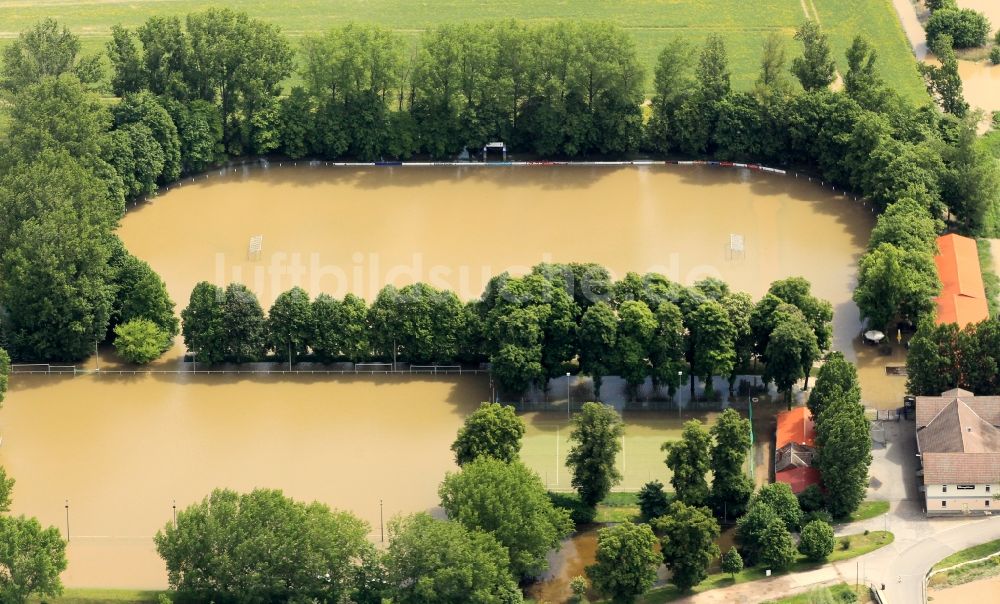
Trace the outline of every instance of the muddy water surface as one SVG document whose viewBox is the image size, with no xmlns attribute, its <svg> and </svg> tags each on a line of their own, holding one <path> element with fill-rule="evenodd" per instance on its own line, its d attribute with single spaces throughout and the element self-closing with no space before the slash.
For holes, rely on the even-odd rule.
<svg viewBox="0 0 1000 604">
<path fill-rule="evenodd" d="M 282 291 L 299 284 L 314 295 L 323 291 L 339 296 L 349 291 L 371 300 L 386 282 L 401 285 L 421 280 L 454 290 L 463 300 L 478 297 L 491 276 L 505 270 L 521 274 L 539 262 L 593 261 L 606 266 L 619 278 L 629 271 L 658 271 L 687 285 L 707 276 L 723 277 L 734 288 L 759 297 L 773 280 L 796 274 L 812 280 L 816 294 L 834 302 L 837 346 L 846 350 L 857 331 L 858 313 L 850 299 L 857 261 L 874 220 L 869 210 L 804 180 L 735 169 L 684 167 L 603 168 L 599 167 L 439 168 L 272 168 L 239 170 L 189 181 L 149 203 L 130 210 L 119 232 L 131 252 L 146 260 L 163 276 L 174 299 L 183 307 L 197 281 L 246 282 L 267 306 Z M 262 251 L 256 259 L 248 259 L 249 238 L 262 235 Z M 743 237 L 743 252 L 730 251 L 731 234 Z"/>
<path fill-rule="evenodd" d="M 350 291 L 371 299 L 384 284 L 425 280 L 473 299 L 491 276 L 503 270 L 523 272 L 537 262 L 595 261 L 621 276 L 627 271 L 658 271 L 685 283 L 715 275 L 758 297 L 774 279 L 803 274 L 835 308 L 835 346 L 852 355 L 859 314 L 850 299 L 856 264 L 873 222 L 869 211 L 805 180 L 740 170 L 699 168 L 426 168 L 366 169 L 276 168 L 214 174 L 174 188 L 154 202 L 131 209 L 120 230 L 127 247 L 159 271 L 180 308 L 197 281 L 243 281 L 257 291 L 265 305 L 294 284 L 337 295 Z M 38 516 L 45 523 L 65 528 L 65 499 L 70 508 L 69 586 L 164 586 L 164 570 L 149 539 L 171 517 L 173 500 L 182 508 L 219 486 L 245 490 L 258 486 L 282 488 L 291 496 L 351 510 L 370 522 L 378 540 L 378 499 L 384 500 L 385 516 L 434 508 L 438 482 L 453 465 L 449 446 L 463 417 L 489 393 L 487 379 L 297 379 L 165 374 L 135 378 L 15 376 L 0 421 L 0 461 L 17 480 L 14 511 Z M 248 260 L 248 242 L 255 234 L 264 237 L 260 256 Z M 157 368 L 179 368 L 180 344 Z M 648 474 L 632 454 L 626 473 Z M 743 252 L 730 249 L 731 234 L 743 237 Z M 638 453 L 647 435 L 641 430 L 634 448 Z"/>
<path fill-rule="evenodd" d="M 279 488 L 298 500 L 321 500 L 333 507 L 350 510 L 370 523 L 372 540 L 379 541 L 379 499 L 383 500 L 385 517 L 432 508 L 437 501 L 436 489 L 445 472 L 454 467 L 449 447 L 464 416 L 490 395 L 486 377 L 441 380 L 404 378 L 312 380 L 271 377 L 240 379 L 218 376 L 117 379 L 109 376 L 67 378 L 16 376 L 0 417 L 3 439 L 0 462 L 16 480 L 13 512 L 37 515 L 42 523 L 65 529 L 65 499 L 69 499 L 70 542 L 64 582 L 70 586 L 163 587 L 166 573 L 150 539 L 171 518 L 173 501 L 180 509 L 202 498 L 216 486 L 245 491 L 257 487 Z"/>
</svg>

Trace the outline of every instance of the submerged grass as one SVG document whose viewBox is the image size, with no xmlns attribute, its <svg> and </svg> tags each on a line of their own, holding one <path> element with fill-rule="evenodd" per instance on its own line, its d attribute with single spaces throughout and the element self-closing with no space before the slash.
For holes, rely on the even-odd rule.
<svg viewBox="0 0 1000 604">
<path fill-rule="evenodd" d="M 129 590 L 125 589 L 65 589 L 61 597 L 40 599 L 36 598 L 29 598 L 28 603 L 33 604 L 43 603 L 52 604 L 97 604 L 110 602 L 130 604 L 156 604 L 160 595 L 167 593 L 162 591 Z"/>
</svg>

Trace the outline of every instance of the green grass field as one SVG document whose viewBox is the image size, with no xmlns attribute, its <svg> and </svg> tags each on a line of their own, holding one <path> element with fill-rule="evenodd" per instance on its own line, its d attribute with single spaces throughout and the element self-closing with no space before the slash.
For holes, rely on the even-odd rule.
<svg viewBox="0 0 1000 604">
<path fill-rule="evenodd" d="M 956 565 L 961 563 L 979 559 L 989 556 L 996 553 L 1000 553 L 1000 540 L 994 540 L 965 549 L 955 553 L 943 559 L 931 569 L 936 570 Z"/>
<path fill-rule="evenodd" d="M 623 476 L 623 480 L 616 490 L 627 491 L 638 491 L 648 480 L 659 479 L 669 491 L 670 473 L 664 462 L 666 454 L 659 449 L 665 441 L 679 440 L 683 422 L 693 418 L 688 414 L 681 420 L 668 413 L 626 413 L 624 417 L 625 427 L 622 452 L 618 456 L 618 466 Z M 558 491 L 571 491 L 570 472 L 565 466 L 566 456 L 571 445 L 569 441 L 570 429 L 563 414 L 555 413 L 529 413 L 522 416 L 527 426 L 520 458 L 539 475 L 549 490 Z M 712 422 L 717 414 L 696 414 L 697 418 L 706 423 Z"/>
<path fill-rule="evenodd" d="M 112 25 L 137 26 L 151 15 L 180 16 L 209 6 L 232 7 L 277 24 L 293 39 L 352 21 L 377 23 L 414 37 L 422 30 L 440 23 L 512 18 L 539 21 L 559 19 L 605 20 L 614 22 L 632 32 L 641 58 L 647 68 L 646 90 L 651 91 L 654 60 L 662 47 L 677 36 L 698 44 L 710 33 L 721 33 L 726 39 L 732 66 L 734 87 L 748 89 L 757 76 L 762 42 L 767 33 L 777 30 L 789 40 L 789 57 L 799 52 L 792 38 L 795 29 L 806 17 L 805 5 L 816 12 L 831 37 L 839 59 L 858 30 L 870 34 L 879 50 L 885 76 L 892 87 L 911 99 L 926 99 L 910 50 L 889 0 L 723 0 L 504 0 L 430 0 L 418 3 L 407 0 L 298 0 L 294 3 L 262 0 L 219 0 L 204 2 L 193 0 L 136 0 L 128 3 L 116 0 L 50 0 L 40 3 L 29 0 L 11 0 L 0 4 L 0 46 L 44 16 L 58 19 L 83 38 L 84 52 L 102 51 Z"/>
</svg>

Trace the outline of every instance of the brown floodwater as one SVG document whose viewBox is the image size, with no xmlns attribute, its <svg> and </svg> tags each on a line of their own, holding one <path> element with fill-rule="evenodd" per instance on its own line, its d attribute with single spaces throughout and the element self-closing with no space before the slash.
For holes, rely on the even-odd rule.
<svg viewBox="0 0 1000 604">
<path fill-rule="evenodd" d="M 69 501 L 69 566 L 63 577 L 65 585 L 77 587 L 163 587 L 166 579 L 163 564 L 155 552 L 150 537 L 171 519 L 174 500 L 179 509 L 199 500 L 217 486 L 245 491 L 258 487 L 279 488 L 294 499 L 323 501 L 336 508 L 350 510 L 371 524 L 371 539 L 380 541 L 379 502 L 383 502 L 384 518 L 434 507 L 438 499 L 436 490 L 446 471 L 454 468 L 450 445 L 464 417 L 490 395 L 486 376 L 435 378 L 388 376 L 312 380 L 305 376 L 239 378 L 235 376 L 50 377 L 18 375 L 11 380 L 11 390 L 0 417 L 3 439 L 0 462 L 16 480 L 13 511 L 37 516 L 43 524 L 66 529 L 65 499 Z"/>
<path fill-rule="evenodd" d="M 1000 593 L 1000 577 L 992 577 L 971 582 L 952 587 L 940 588 L 934 588 L 931 592 L 931 600 L 936 604 L 965 604 L 971 602 L 996 602 Z"/>
<path fill-rule="evenodd" d="M 771 281 L 791 275 L 804 275 L 835 308 L 835 345 L 854 358 L 859 313 L 850 299 L 856 264 L 874 220 L 867 209 L 804 179 L 731 169 L 687 167 L 382 168 L 378 169 L 279 167 L 203 175 L 129 211 L 119 231 L 127 246 L 161 274 L 180 309 L 196 281 L 243 281 L 256 291 L 265 305 L 294 284 L 340 296 L 349 291 L 370 298 L 386 283 L 404 284 L 419 280 L 453 289 L 464 299 L 478 296 L 489 277 L 503 270 L 522 273 L 538 262 L 595 261 L 621 277 L 627 271 L 657 271 L 688 284 L 706 276 L 722 277 L 735 288 L 760 297 Z M 166 576 L 149 538 L 171 518 L 173 501 L 182 508 L 216 488 L 275 487 L 300 500 L 317 500 L 354 512 L 372 524 L 372 538 L 378 541 L 379 500 L 384 501 L 384 517 L 435 508 L 437 484 L 453 465 L 449 446 L 464 416 L 490 394 L 486 376 L 457 378 L 260 376 L 158 374 L 67 378 L 15 375 L 0 420 L 0 462 L 16 480 L 14 510 L 65 530 L 67 498 L 70 524 L 69 567 L 63 578 L 67 586 L 162 587 Z M 661 463 L 652 448 L 661 437 L 648 421 L 630 432 L 628 474 L 644 482 Z M 180 343 L 155 367 L 180 370 Z M 248 242 L 255 234 L 263 237 L 260 257 L 248 260 Z M 744 237 L 744 253 L 730 251 L 730 234 Z M 544 473 L 558 456 L 545 453 L 535 470 Z M 866 401 L 871 387 L 862 373 Z"/>
<path fill-rule="evenodd" d="M 760 296 L 773 280 L 800 274 L 813 282 L 815 293 L 835 304 L 836 347 L 847 350 L 858 330 L 858 312 L 850 298 L 859 256 L 867 242 L 873 219 L 870 211 L 840 195 L 802 179 L 745 170 L 688 166 L 609 167 L 419 168 L 374 168 L 272 167 L 268 169 L 238 169 L 185 182 L 149 203 L 130 209 L 119 232 L 129 249 L 160 273 L 181 308 L 197 281 L 244 282 L 257 293 L 265 307 L 281 292 L 298 284 L 314 295 L 324 291 L 338 296 L 351 292 L 371 300 L 386 283 L 404 285 L 418 280 L 455 291 L 463 299 L 478 298 L 490 277 L 505 270 L 521 274 L 540 262 L 598 262 L 620 277 L 628 271 L 656 271 L 687 285 L 707 276 L 721 277 L 737 290 Z M 262 235 L 262 249 L 257 259 L 248 259 L 249 241 Z M 743 236 L 744 252 L 730 251 L 730 235 Z"/>
<path fill-rule="evenodd" d="M 527 595 L 540 603 L 556 603 L 567 602 L 572 595 L 570 583 L 575 577 L 581 576 L 586 577 L 586 568 L 596 562 L 598 535 L 601 525 L 594 525 L 576 533 L 571 537 L 563 542 L 561 549 L 550 554 L 548 558 L 550 566 L 549 571 L 537 582 L 527 588 Z M 716 541 L 722 554 L 735 545 L 736 530 L 734 526 L 723 530 Z M 656 586 L 663 585 L 669 581 L 671 572 L 661 564 L 657 570 Z M 720 560 L 716 559 L 709 568 L 710 573 L 720 572 Z M 588 595 L 593 602 L 601 595 L 592 591 Z"/>
</svg>

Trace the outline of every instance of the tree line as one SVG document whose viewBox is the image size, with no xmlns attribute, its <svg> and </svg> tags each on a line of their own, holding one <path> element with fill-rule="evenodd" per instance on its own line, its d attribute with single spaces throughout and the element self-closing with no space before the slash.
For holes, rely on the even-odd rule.
<svg viewBox="0 0 1000 604">
<path fill-rule="evenodd" d="M 464 147 L 475 150 L 491 140 L 504 140 L 512 150 L 541 156 L 621 155 L 642 151 L 810 166 L 826 180 L 872 199 L 879 211 L 901 197 L 914 198 L 937 218 L 948 213 L 958 227 L 975 235 L 995 230 L 996 166 L 974 145 L 976 119 L 966 117 L 960 79 L 926 71 L 928 87 L 944 114 L 927 104 L 914 106 L 889 89 L 879 74 L 877 49 L 864 37 L 857 37 L 848 51 L 843 91 L 829 90 L 837 72 L 827 37 L 815 22 L 805 22 L 795 34 L 803 53 L 790 61 L 783 40 L 775 34 L 763 40 L 760 76 L 750 91 L 732 91 L 728 58 L 722 37 L 710 36 L 700 50 L 680 40 L 670 43 L 657 58 L 649 120 L 639 111 L 646 76 L 627 33 L 609 23 L 524 24 L 516 21 L 445 25 L 424 32 L 415 47 L 385 28 L 352 24 L 307 38 L 300 45 L 303 66 L 296 72 L 291 57 L 295 53 L 279 29 L 244 14 L 217 8 L 188 15 L 185 19 L 153 17 L 133 31 L 116 26 L 107 49 L 115 95 L 156 99 L 174 124 L 171 129 L 116 117 L 116 128 L 129 128 L 116 150 L 116 163 L 124 172 L 134 160 L 133 192 L 147 192 L 156 182 L 199 171 L 229 155 L 281 153 L 290 157 L 406 158 L 418 153 L 439 158 L 456 156 Z M 35 74 L 81 73 L 73 54 L 59 58 L 44 44 L 31 44 L 43 29 L 58 49 L 70 44 L 74 38 L 44 21 L 13 45 L 8 53 L 8 88 L 32 81 L 24 66 L 39 64 Z M 280 84 L 295 72 L 303 83 L 285 94 Z M 171 148 L 162 162 L 151 139 Z"/>
<path fill-rule="evenodd" d="M 994 317 L 978 323 L 970 324 L 961 329 L 954 323 L 938 325 L 932 320 L 922 321 L 910 342 L 907 360 L 907 392 L 916 395 L 937 396 L 946 391 L 955 388 L 962 388 L 980 395 L 1000 395 L 1000 322 Z"/>
<path fill-rule="evenodd" d="M 279 295 L 266 315 L 254 293 L 239 283 L 222 288 L 203 281 L 196 286 L 182 315 L 184 343 L 197 360 L 206 364 L 262 361 L 375 362 L 422 365 L 490 362 L 495 381 L 503 393 L 517 398 L 533 386 L 545 389 L 549 379 L 575 370 L 593 377 L 598 398 L 604 375 L 622 375 L 632 398 L 647 379 L 673 396 L 685 376 L 703 379 L 711 397 L 711 376 L 728 376 L 732 392 L 738 371 L 753 371 L 755 361 L 763 362 L 763 378 L 789 393 L 830 345 L 832 305 L 813 296 L 809 282 L 797 276 L 774 282 L 765 296 L 755 304 L 745 293 L 732 292 L 726 283 L 710 277 L 686 288 L 659 274 L 630 274 L 615 282 L 605 268 L 595 264 L 540 264 L 519 278 L 504 273 L 491 279 L 480 299 L 462 303 L 455 294 L 424 283 L 384 287 L 371 304 L 351 293 L 339 300 L 325 293 L 313 299 L 298 286 Z M 694 395 L 694 379 L 687 379 Z"/>
</svg>

